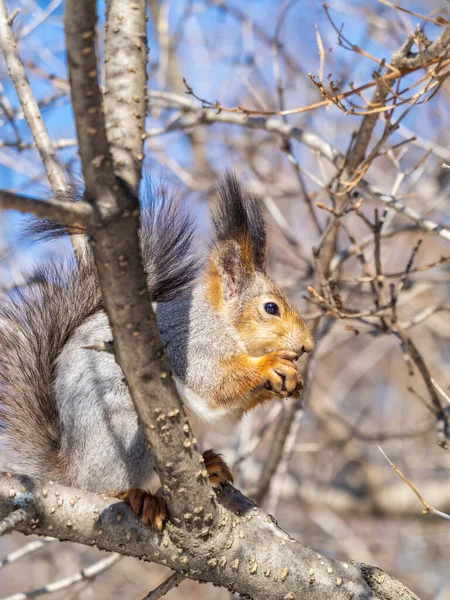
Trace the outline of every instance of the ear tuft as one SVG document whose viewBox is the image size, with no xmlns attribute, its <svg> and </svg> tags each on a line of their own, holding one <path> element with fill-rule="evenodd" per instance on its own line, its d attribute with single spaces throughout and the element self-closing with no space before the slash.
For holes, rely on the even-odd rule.
<svg viewBox="0 0 450 600">
<path fill-rule="evenodd" d="M 250 192 L 240 185 L 233 173 L 227 172 L 219 187 L 219 199 L 213 211 L 213 220 L 217 241 L 219 246 L 232 240 L 240 247 L 241 259 L 245 264 L 247 269 L 265 272 L 266 264 L 266 224 L 259 201 Z"/>
</svg>

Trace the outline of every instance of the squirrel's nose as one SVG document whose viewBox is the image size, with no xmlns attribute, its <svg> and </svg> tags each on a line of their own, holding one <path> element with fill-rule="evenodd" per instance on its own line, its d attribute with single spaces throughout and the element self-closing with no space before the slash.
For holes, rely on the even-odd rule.
<svg viewBox="0 0 450 600">
<path fill-rule="evenodd" d="M 304 343 L 302 347 L 302 352 L 305 353 L 311 353 L 314 348 L 314 342 L 311 337 L 311 339 Z"/>
</svg>

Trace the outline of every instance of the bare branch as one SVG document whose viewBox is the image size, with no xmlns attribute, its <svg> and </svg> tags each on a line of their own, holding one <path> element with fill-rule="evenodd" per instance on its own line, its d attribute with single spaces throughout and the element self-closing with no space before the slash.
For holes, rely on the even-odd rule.
<svg viewBox="0 0 450 600">
<path fill-rule="evenodd" d="M 14 15 L 9 19 L 4 0 L 0 0 L 0 47 L 4 54 L 8 66 L 8 70 L 19 97 L 24 114 L 29 126 L 46 171 L 54 196 L 58 199 L 70 200 L 69 186 L 44 123 L 38 103 L 33 93 L 17 48 L 17 42 L 12 31 L 12 23 Z M 71 238 L 72 245 L 76 256 L 85 251 L 86 243 L 84 236 L 77 235 Z"/>
<path fill-rule="evenodd" d="M 0 518 L 14 507 L 10 491 L 30 494 L 37 517 L 33 525 L 17 523 L 16 529 L 21 532 L 53 536 L 63 539 L 163 564 L 192 579 L 212 582 L 249 597 L 280 598 L 300 596 L 303 600 L 347 600 L 350 594 L 353 600 L 371 600 L 380 597 L 384 600 L 397 600 L 400 588 L 413 599 L 418 598 L 395 579 L 375 568 L 357 563 L 344 563 L 325 558 L 302 546 L 280 529 L 272 518 L 230 486 L 226 486 L 220 496 L 222 519 L 213 536 L 205 534 L 201 543 L 193 534 L 180 536 L 180 529 L 169 524 L 160 535 L 143 525 L 125 503 L 48 482 L 42 483 L 28 477 L 0 475 Z M 381 576 L 372 582 L 372 574 L 376 571 Z M 377 596 L 370 589 L 377 586 Z M 55 509 L 55 496 L 59 503 Z"/>
<path fill-rule="evenodd" d="M 83 581 L 93 581 L 96 577 L 110 568 L 123 557 L 119 554 L 114 553 L 107 557 L 102 559 L 80 571 L 70 576 L 36 589 L 27 592 L 17 593 L 2 599 L 3 600 L 26 600 L 67 589 Z"/>
<path fill-rule="evenodd" d="M 82 164 L 87 196 L 91 201 L 95 198 L 100 211 L 111 210 L 118 210 L 114 192 L 117 188 L 113 167 L 112 158 L 106 134 L 101 95 L 98 78 L 95 44 L 97 17 L 95 8 L 89 2 L 67 2 L 65 23 L 70 83 Z"/>
<path fill-rule="evenodd" d="M 171 575 L 156 588 L 148 593 L 142 600 L 158 600 L 165 595 L 172 589 L 178 586 L 185 578 L 183 574 L 175 572 Z"/>
<path fill-rule="evenodd" d="M 164 133 L 181 129 L 189 129 L 196 125 L 206 125 L 214 123 L 226 123 L 244 126 L 250 129 L 260 129 L 286 137 L 291 137 L 317 150 L 331 162 L 338 162 L 341 157 L 340 153 L 317 135 L 306 131 L 296 126 L 289 125 L 275 118 L 257 117 L 249 117 L 245 115 L 234 113 L 223 113 L 216 110 L 199 108 L 198 103 L 180 94 L 156 90 L 151 90 L 149 94 L 150 100 L 160 102 L 164 105 L 182 109 L 195 114 L 181 115 L 179 119 L 172 121 L 166 128 L 149 130 L 147 136 L 152 137 L 164 134 Z"/>
<path fill-rule="evenodd" d="M 372 186 L 370 186 L 366 181 L 361 181 L 357 188 L 360 193 L 364 196 L 379 201 L 403 215 L 416 224 L 422 229 L 428 232 L 439 236 L 447 241 L 450 241 L 450 230 L 444 226 L 423 217 L 416 211 L 400 202 L 393 197 L 378 191 Z"/>
<path fill-rule="evenodd" d="M 262 504 L 268 493 L 273 478 L 276 473 L 283 458 L 286 442 L 294 422 L 299 418 L 299 414 L 302 410 L 301 398 L 293 398 L 283 409 L 271 446 L 271 451 L 268 460 L 265 462 L 263 470 L 258 482 L 256 489 L 250 492 L 250 496 L 254 499 L 257 504 Z"/>
<path fill-rule="evenodd" d="M 173 380 L 148 293 L 146 276 L 142 266 L 138 233 L 139 221 L 139 200 L 129 188 L 115 178 L 104 122 L 95 56 L 96 6 L 89 0 L 68 0 L 67 5 L 67 42 L 74 111 L 80 143 L 80 151 L 86 185 L 86 195 L 94 204 L 107 226 L 102 228 L 100 221 L 91 231 L 93 250 L 106 309 L 114 334 L 114 349 L 117 360 L 123 371 L 140 421 L 150 443 L 154 465 L 162 483 L 171 516 L 181 525 L 189 508 L 201 506 L 205 529 L 209 529 L 217 510 L 214 493 L 209 483 L 196 442 L 189 426 Z"/>
<path fill-rule="evenodd" d="M 242 115 L 233 113 L 224 113 L 209 109 L 199 109 L 197 105 L 187 98 L 177 94 L 160 91 L 150 91 L 150 98 L 162 102 L 168 106 L 175 106 L 189 111 L 188 115 L 182 115 L 177 119 L 172 121 L 164 128 L 152 129 L 147 132 L 148 137 L 158 136 L 172 131 L 188 129 L 198 125 L 210 125 L 214 123 L 225 123 L 243 126 L 252 129 L 259 129 L 285 137 L 291 137 L 319 152 L 328 160 L 337 166 L 343 163 L 344 157 L 338 150 L 315 134 L 305 131 L 298 127 L 286 124 L 275 118 L 255 117 L 246 117 Z M 357 191 L 366 197 L 385 204 L 415 223 L 421 228 L 450 242 L 450 230 L 444 226 L 423 217 L 416 211 L 402 203 L 392 196 L 379 192 L 376 188 L 363 179 L 357 185 Z"/>
<path fill-rule="evenodd" d="M 5 210 L 16 210 L 24 213 L 28 213 L 43 218 L 49 219 L 67 224 L 93 224 L 95 221 L 95 215 L 94 210 L 91 205 L 86 202 L 71 203 L 58 200 L 47 201 L 12 193 L 4 190 L 0 190 L 0 209 Z"/>
<path fill-rule="evenodd" d="M 42 548 L 47 544 L 51 542 L 58 541 L 54 538 L 49 537 L 29 542 L 31 543 L 26 544 L 20 548 L 11 552 L 2 559 L 0 559 L 0 568 L 1 568 L 14 562 L 21 559 L 29 554 L 34 552 Z"/>
<path fill-rule="evenodd" d="M 0 521 L 0 536 L 4 535 L 11 532 L 16 528 L 19 523 L 29 523 L 34 517 L 35 512 L 28 507 L 23 508 L 17 508 L 13 510 Z"/>
<path fill-rule="evenodd" d="M 138 192 L 142 166 L 145 118 L 147 113 L 147 84 L 146 69 L 147 63 L 146 22 L 146 0 L 139 0 L 132 3 L 121 0 L 107 0 L 107 25 L 105 45 L 105 111 L 107 136 L 111 146 L 116 172 L 136 193 Z"/>
<path fill-rule="evenodd" d="M 431 513 L 441 517 L 447 520 L 450 520 L 450 515 L 437 510 L 430 505 L 423 497 L 412 483 L 408 479 L 395 465 L 388 457 L 382 448 L 379 445 L 378 448 L 384 457 L 391 466 L 396 473 L 400 476 L 416 495 L 424 507 L 423 514 L 429 514 Z"/>
<path fill-rule="evenodd" d="M 17 42 L 13 34 L 10 21 L 4 0 L 0 0 L 0 45 L 8 66 L 8 70 L 17 92 L 27 121 L 46 170 L 53 192 L 56 196 L 67 191 L 67 183 L 62 169 L 45 126 L 38 104 L 32 91 L 23 65 L 17 49 Z"/>
<path fill-rule="evenodd" d="M 422 376 L 431 400 L 437 420 L 437 431 L 438 429 L 437 444 L 447 450 L 448 444 L 447 439 L 450 439 L 450 412 L 447 410 L 443 410 L 439 396 L 433 383 L 429 369 L 425 362 L 421 353 L 409 334 L 397 323 L 393 329 L 394 333 L 399 337 L 409 357 L 414 363 Z"/>
<path fill-rule="evenodd" d="M 446 406 L 447 410 L 450 406 L 450 398 L 448 395 L 433 377 L 430 378 L 432 384 L 437 391 L 440 395 L 446 402 L 448 406 Z"/>
</svg>

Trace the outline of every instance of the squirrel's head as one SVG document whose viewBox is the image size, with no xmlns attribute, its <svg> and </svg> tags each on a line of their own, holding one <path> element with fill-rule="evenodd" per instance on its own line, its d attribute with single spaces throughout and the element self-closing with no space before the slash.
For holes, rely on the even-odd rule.
<svg viewBox="0 0 450 600">
<path fill-rule="evenodd" d="M 279 288 L 266 274 L 266 254 L 267 250 L 265 221 L 258 201 L 243 188 L 242 189 L 233 175 L 228 174 L 220 187 L 220 199 L 213 213 L 216 237 L 206 275 L 208 299 L 216 310 L 226 315 L 239 334 L 249 354 L 257 356 L 279 349 L 291 350 L 299 355 L 312 351 L 314 344 L 313 339 L 300 314 Z"/>
</svg>

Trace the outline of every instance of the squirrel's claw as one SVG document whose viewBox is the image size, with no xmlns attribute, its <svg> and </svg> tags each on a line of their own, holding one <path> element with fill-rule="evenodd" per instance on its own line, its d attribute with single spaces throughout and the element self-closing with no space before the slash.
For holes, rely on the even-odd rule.
<svg viewBox="0 0 450 600">
<path fill-rule="evenodd" d="M 131 489 L 119 495 L 120 498 L 129 504 L 132 509 L 142 520 L 145 525 L 149 525 L 158 532 L 161 532 L 165 521 L 168 515 L 166 502 L 162 496 L 158 496 L 146 491 L 139 489 Z"/>
<path fill-rule="evenodd" d="M 297 356 L 295 353 L 287 351 L 276 351 L 261 357 L 261 366 L 266 378 L 264 383 L 264 387 L 279 396 L 284 397 L 291 397 L 298 389 L 299 381 L 301 379 L 297 368 L 293 361 Z"/>
<path fill-rule="evenodd" d="M 132 509 L 142 520 L 145 525 L 149 525 L 158 532 L 162 531 L 164 523 L 168 516 L 167 506 L 165 500 L 162 496 L 152 494 L 141 489 L 134 488 L 119 494 L 118 497 L 127 503 Z M 220 488 L 224 483 L 233 483 L 233 477 L 229 468 L 220 455 L 212 450 L 207 450 L 203 455 L 206 469 L 208 473 L 210 483 L 215 488 Z"/>
<path fill-rule="evenodd" d="M 233 476 L 228 466 L 223 460 L 221 455 L 210 449 L 210 450 L 203 452 L 203 458 L 205 463 L 205 467 L 208 473 L 210 483 L 215 488 L 219 488 L 226 483 L 233 483 Z"/>
</svg>

